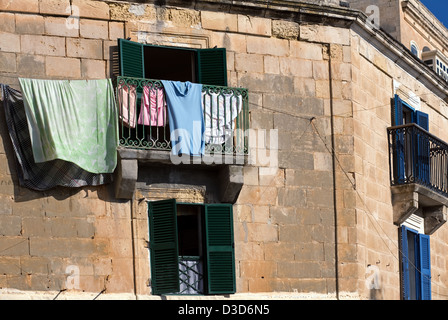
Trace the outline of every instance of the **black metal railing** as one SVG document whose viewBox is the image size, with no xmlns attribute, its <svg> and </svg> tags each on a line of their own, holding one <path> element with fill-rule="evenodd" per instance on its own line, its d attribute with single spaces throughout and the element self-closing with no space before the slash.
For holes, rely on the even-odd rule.
<svg viewBox="0 0 448 320">
<path fill-rule="evenodd" d="M 443 195 L 448 196 L 448 144 L 414 123 L 388 128 L 388 135 L 390 167 L 390 178 L 392 186 L 413 183 L 417 183 L 427 187 Z"/>
</svg>

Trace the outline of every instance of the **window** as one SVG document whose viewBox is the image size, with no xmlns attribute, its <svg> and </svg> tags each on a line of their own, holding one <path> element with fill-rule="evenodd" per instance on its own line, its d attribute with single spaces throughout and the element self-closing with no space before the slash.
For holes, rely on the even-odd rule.
<svg viewBox="0 0 448 320">
<path fill-rule="evenodd" d="M 429 184 L 430 178 L 430 164 L 429 141 L 424 137 L 423 132 L 410 128 L 404 130 L 396 135 L 395 163 L 394 178 L 396 183 L 403 183 L 413 181 L 418 181 L 425 184 Z M 414 109 L 407 103 L 400 99 L 398 95 L 394 95 L 393 120 L 395 126 L 415 123 L 423 129 L 429 132 L 429 119 L 428 114 Z"/>
<path fill-rule="evenodd" d="M 123 39 L 118 39 L 120 62 L 120 75 L 130 77 L 178 81 L 187 81 L 210 85 L 227 86 L 226 48 L 201 49 L 160 46 L 139 43 Z"/>
<path fill-rule="evenodd" d="M 402 268 L 401 272 L 402 288 L 402 296 L 404 300 L 431 300 L 431 279 L 430 256 L 430 237 L 424 234 L 419 233 L 416 231 L 405 226 L 402 226 L 400 230 L 401 242 L 401 252 Z"/>
<path fill-rule="evenodd" d="M 151 283 L 154 294 L 186 293 L 191 294 L 227 294 L 236 292 L 235 277 L 235 264 L 233 232 L 233 215 L 232 204 L 205 204 L 201 205 L 185 204 L 178 204 L 175 199 L 159 201 L 148 202 L 150 237 Z"/>
<path fill-rule="evenodd" d="M 411 53 L 417 57 L 419 57 L 419 50 L 417 44 L 413 41 L 411 41 Z"/>
</svg>

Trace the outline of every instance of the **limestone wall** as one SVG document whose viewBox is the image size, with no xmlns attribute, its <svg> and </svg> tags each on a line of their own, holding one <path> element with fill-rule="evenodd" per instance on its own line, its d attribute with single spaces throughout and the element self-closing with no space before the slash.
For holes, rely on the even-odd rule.
<svg viewBox="0 0 448 320">
<path fill-rule="evenodd" d="M 18 87 L 18 77 L 58 79 L 90 79 L 112 77 L 116 72 L 116 38 L 126 37 L 142 42 L 203 48 L 226 47 L 229 86 L 248 88 L 251 135 L 249 162 L 244 168 L 244 185 L 234 207 L 237 294 L 285 292 L 301 298 L 309 294 L 314 297 L 356 296 L 365 299 L 400 299 L 397 225 L 393 225 L 386 128 L 391 125 L 391 98 L 394 93 L 394 81 L 400 83 L 402 92 L 414 91 L 422 100 L 422 110 L 430 114 L 430 132 L 446 140 L 447 110 L 443 101 L 351 29 L 320 24 L 297 23 L 294 17 L 281 11 L 267 16 L 263 10 L 218 12 L 212 10 L 110 1 L 0 0 L 0 82 Z M 55 292 L 65 288 L 70 265 L 79 267 L 80 278 L 78 291 L 115 293 L 147 296 L 151 294 L 147 206 L 145 201 L 175 197 L 197 203 L 204 200 L 202 194 L 173 190 L 138 188 L 134 201 L 114 200 L 112 185 L 71 190 L 62 188 L 46 192 L 33 192 L 18 185 L 12 149 L 6 127 L 1 125 L 0 175 L 0 288 Z M 442 227 L 432 239 L 433 277 L 437 284 L 445 285 L 447 227 Z M 379 267 L 382 287 L 375 291 L 368 290 L 365 280 L 369 275 L 369 265 Z"/>
</svg>

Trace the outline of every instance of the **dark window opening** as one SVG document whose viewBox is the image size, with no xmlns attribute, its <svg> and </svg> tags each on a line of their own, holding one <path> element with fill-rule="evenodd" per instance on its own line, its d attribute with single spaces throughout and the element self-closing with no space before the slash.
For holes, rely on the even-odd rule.
<svg viewBox="0 0 448 320">
<path fill-rule="evenodd" d="M 177 207 L 178 240 L 179 242 L 179 256 L 202 256 L 202 247 L 201 218 L 201 207 L 192 205 L 185 205 L 179 204 Z"/>
<path fill-rule="evenodd" d="M 160 47 L 154 46 L 144 46 L 145 72 L 145 77 L 151 79 L 169 80 L 187 82 L 185 81 L 197 82 L 196 75 L 196 52 L 193 50 L 177 48 Z"/>
</svg>

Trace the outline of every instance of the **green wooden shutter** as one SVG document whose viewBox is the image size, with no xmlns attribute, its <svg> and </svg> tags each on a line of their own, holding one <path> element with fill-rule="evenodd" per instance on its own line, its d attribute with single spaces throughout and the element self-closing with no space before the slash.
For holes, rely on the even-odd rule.
<svg viewBox="0 0 448 320">
<path fill-rule="evenodd" d="M 228 204 L 209 204 L 205 206 L 205 224 L 207 279 L 208 294 L 222 294 L 235 293 L 236 289 L 235 272 L 234 235 L 233 234 L 233 214 L 232 205 Z"/>
<path fill-rule="evenodd" d="M 212 49 L 197 49 L 197 57 L 198 61 L 197 64 L 198 82 L 202 84 L 210 85 L 223 86 L 227 86 L 227 76 L 226 53 L 226 48 L 214 48 Z"/>
<path fill-rule="evenodd" d="M 430 237 L 427 235 L 419 234 L 419 240 L 420 262 L 420 278 L 421 300 L 431 300 L 431 274 L 430 251 Z"/>
<path fill-rule="evenodd" d="M 173 199 L 148 203 L 150 232 L 151 276 L 152 289 L 154 294 L 162 294 L 179 292 L 178 244 L 177 227 L 177 218 L 176 201 Z"/>
<path fill-rule="evenodd" d="M 118 39 L 119 52 L 120 66 L 120 74 L 121 76 L 141 78 L 145 78 L 144 57 L 144 44 L 123 39 Z"/>
</svg>

